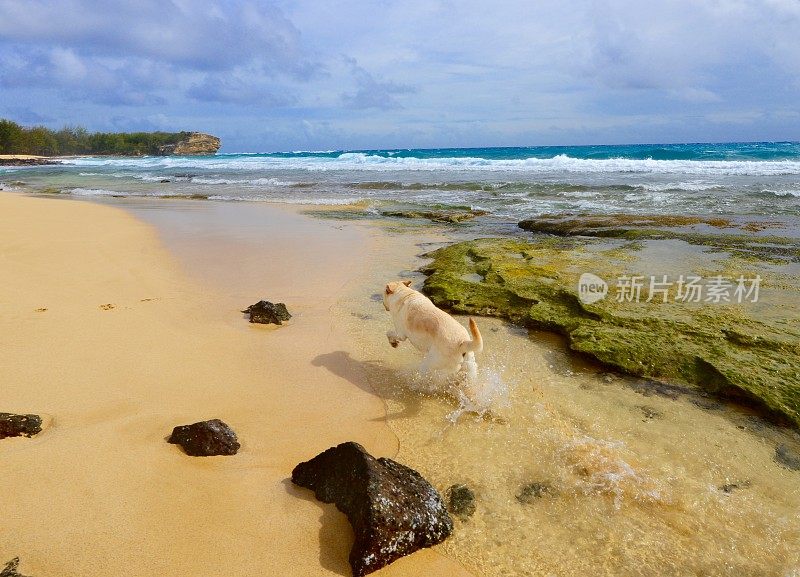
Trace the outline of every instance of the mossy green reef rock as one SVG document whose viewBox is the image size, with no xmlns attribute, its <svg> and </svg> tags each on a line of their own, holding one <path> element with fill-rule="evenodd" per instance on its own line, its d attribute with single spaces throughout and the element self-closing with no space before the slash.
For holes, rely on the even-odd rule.
<svg viewBox="0 0 800 577">
<path fill-rule="evenodd" d="M 464 210 L 452 209 L 450 210 L 389 210 L 380 212 L 383 216 L 413 219 L 426 219 L 433 222 L 453 224 L 459 223 L 489 214 L 487 211 L 479 210 Z"/>
<path fill-rule="evenodd" d="M 565 336 L 571 349 L 629 374 L 697 386 L 721 396 L 746 402 L 778 420 L 800 426 L 800 324 L 789 318 L 765 319 L 749 310 L 750 303 L 690 303 L 659 299 L 647 303 L 645 292 L 639 302 L 617 302 L 613 295 L 590 305 L 578 299 L 578 280 L 582 272 L 592 272 L 607 280 L 631 273 L 639 264 L 641 246 L 631 241 L 534 235 L 530 239 L 508 238 L 487 238 L 453 244 L 425 255 L 433 261 L 421 270 L 428 275 L 422 290 L 439 306 L 454 312 L 501 317 L 528 328 L 555 331 Z M 797 298 L 796 285 L 780 291 L 783 298 Z"/>
<path fill-rule="evenodd" d="M 772 221 L 747 221 L 739 222 L 723 217 L 707 217 L 676 215 L 643 215 L 625 214 L 591 215 L 580 214 L 576 215 L 545 215 L 519 222 L 518 226 L 527 232 L 542 233 L 566 237 L 581 236 L 622 239 L 636 241 L 649 239 L 658 240 L 670 239 L 683 241 L 690 244 L 725 251 L 742 256 L 777 261 L 800 262 L 800 240 L 776 235 L 759 235 L 753 234 L 766 230 L 781 229 L 782 223 Z"/>
</svg>

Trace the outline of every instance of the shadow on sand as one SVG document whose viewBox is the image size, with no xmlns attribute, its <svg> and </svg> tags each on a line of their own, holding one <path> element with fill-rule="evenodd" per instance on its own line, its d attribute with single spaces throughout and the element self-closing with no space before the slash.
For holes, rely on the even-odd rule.
<svg viewBox="0 0 800 577">
<path fill-rule="evenodd" d="M 312 360 L 312 365 L 319 367 L 324 367 L 337 376 L 347 380 L 364 391 L 379 397 L 384 401 L 391 400 L 400 403 L 403 407 L 401 411 L 389 414 L 387 409 L 386 421 L 391 420 L 409 418 L 417 415 L 420 411 L 424 394 L 408 386 L 408 375 L 386 367 L 380 361 L 362 361 L 352 358 L 348 352 L 342 351 L 336 351 L 331 353 L 321 354 Z M 374 387 L 369 383 L 375 383 Z"/>
<path fill-rule="evenodd" d="M 294 485 L 288 477 L 282 483 L 286 492 L 292 496 L 314 504 L 319 507 L 321 514 L 319 518 L 319 540 L 320 546 L 319 559 L 322 567 L 337 574 L 349 577 L 352 573 L 349 561 L 349 553 L 354 542 L 354 535 L 350 524 L 346 516 L 338 510 L 334 504 L 326 504 L 316 499 L 313 491 Z"/>
</svg>

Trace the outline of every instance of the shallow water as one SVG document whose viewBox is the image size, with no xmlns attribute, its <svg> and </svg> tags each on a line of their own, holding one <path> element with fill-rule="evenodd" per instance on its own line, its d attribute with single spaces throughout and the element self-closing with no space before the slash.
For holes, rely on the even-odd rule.
<svg viewBox="0 0 800 577">
<path fill-rule="evenodd" d="M 399 232 L 378 240 L 373 255 L 379 263 L 368 286 L 357 287 L 340 305 L 339 315 L 351 328 L 357 349 L 337 352 L 365 370 L 376 393 L 386 401 L 388 422 L 400 439 L 398 460 L 421 471 L 443 494 L 452 484 L 463 483 L 475 490 L 477 510 L 469 519 L 457 519 L 454 535 L 442 548 L 476 573 L 489 576 L 546 575 L 730 575 L 800 575 L 800 473 L 785 469 L 774 460 L 777 443 L 800 446 L 800 434 L 773 426 L 744 410 L 677 387 L 653 387 L 640 380 L 606 373 L 569 355 L 558 338 L 543 333 L 531 334 L 495 319 L 478 319 L 486 345 L 479 359 L 486 384 L 497 388 L 499 405 L 488 415 L 462 414 L 454 425 L 451 418 L 460 405 L 452 395 L 426 391 L 414 370 L 421 356 L 406 343 L 392 350 L 384 335 L 391 322 L 380 303 L 369 299 L 390 278 L 421 278 L 408 274 L 424 261 L 409 254 L 410 237 Z"/>
</svg>

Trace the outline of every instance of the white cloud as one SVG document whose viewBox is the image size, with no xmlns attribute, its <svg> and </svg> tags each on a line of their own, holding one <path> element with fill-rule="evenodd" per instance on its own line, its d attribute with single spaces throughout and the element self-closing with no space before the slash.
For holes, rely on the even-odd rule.
<svg viewBox="0 0 800 577">
<path fill-rule="evenodd" d="M 250 130 L 253 146 L 322 148 L 360 146 L 522 144 L 634 140 L 749 138 L 797 138 L 800 120 L 790 115 L 780 122 L 776 111 L 793 111 L 800 96 L 800 3 L 795 0 L 663 0 L 647 3 L 630 0 L 526 1 L 384 0 L 275 0 L 271 1 L 107 0 L 0 0 L 0 105 L 24 92 L 48 109 L 59 109 L 62 101 L 92 103 L 98 119 L 121 116 L 117 107 L 140 106 L 136 119 L 165 113 L 170 122 L 193 122 L 205 118 L 245 142 Z"/>
</svg>

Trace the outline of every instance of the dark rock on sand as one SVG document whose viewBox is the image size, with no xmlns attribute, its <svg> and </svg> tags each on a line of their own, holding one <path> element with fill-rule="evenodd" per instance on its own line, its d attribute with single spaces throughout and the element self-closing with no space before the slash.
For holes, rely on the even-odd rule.
<svg viewBox="0 0 800 577">
<path fill-rule="evenodd" d="M 283 321 L 288 321 L 292 316 L 288 311 L 284 303 L 272 303 L 268 301 L 262 300 L 241 312 L 250 314 L 250 323 L 271 324 L 281 325 Z"/>
<path fill-rule="evenodd" d="M 292 471 L 292 483 L 311 489 L 320 501 L 333 504 L 348 517 L 355 534 L 355 540 L 349 558 L 353 576 L 360 577 L 377 570 L 406 555 L 441 542 L 451 534 L 454 525 L 439 494 L 419 473 L 388 458 L 375 459 L 357 443 L 347 442 L 329 449 L 307 462 L 301 463 Z"/>
<path fill-rule="evenodd" d="M 526 485 L 521 488 L 520 492 L 516 495 L 516 499 L 523 504 L 529 504 L 542 497 L 548 495 L 555 495 L 556 492 L 553 486 L 547 481 L 541 482 L 533 482 Z"/>
<path fill-rule="evenodd" d="M 21 560 L 17 557 L 6 563 L 4 570 L 0 571 L 0 577 L 25 577 L 17 571 L 20 561 Z"/>
<path fill-rule="evenodd" d="M 447 505 L 448 511 L 457 516 L 463 518 L 469 517 L 473 515 L 476 509 L 475 500 L 475 494 L 468 486 L 461 484 L 454 484 L 447 489 Z"/>
<path fill-rule="evenodd" d="M 775 454 L 775 460 L 784 467 L 796 471 L 800 471 L 800 450 L 794 449 L 785 444 L 781 444 L 776 447 Z"/>
<path fill-rule="evenodd" d="M 214 419 L 200 422 L 189 425 L 175 427 L 168 441 L 173 444 L 180 444 L 186 453 L 191 456 L 235 455 L 240 447 L 236 434 L 229 426 L 219 419 Z"/>
<path fill-rule="evenodd" d="M 24 415 L 5 413 L 0 413 L 0 439 L 8 437 L 16 437 L 21 436 L 30 437 L 39 433 L 42 429 L 42 419 L 38 415 L 28 414 Z"/>
</svg>

